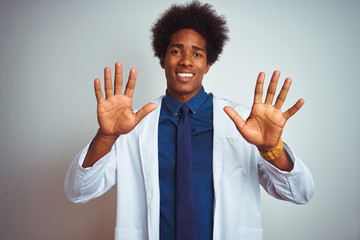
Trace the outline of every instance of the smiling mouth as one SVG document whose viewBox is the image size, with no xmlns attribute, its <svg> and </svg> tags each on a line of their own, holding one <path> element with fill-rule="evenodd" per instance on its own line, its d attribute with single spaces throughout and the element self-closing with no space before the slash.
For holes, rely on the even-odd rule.
<svg viewBox="0 0 360 240">
<path fill-rule="evenodd" d="M 183 77 L 192 77 L 195 75 L 192 73 L 182 73 L 181 72 L 177 73 L 178 76 Z"/>
</svg>

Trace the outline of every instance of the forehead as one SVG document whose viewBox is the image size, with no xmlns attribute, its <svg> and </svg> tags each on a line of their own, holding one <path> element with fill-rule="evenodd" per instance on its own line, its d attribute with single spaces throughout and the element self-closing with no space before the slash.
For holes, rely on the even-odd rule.
<svg viewBox="0 0 360 240">
<path fill-rule="evenodd" d="M 183 29 L 181 30 L 180 30 L 171 35 L 169 46 L 173 44 L 181 44 L 185 46 L 196 46 L 202 48 L 206 48 L 206 41 L 201 34 L 192 29 Z"/>
</svg>

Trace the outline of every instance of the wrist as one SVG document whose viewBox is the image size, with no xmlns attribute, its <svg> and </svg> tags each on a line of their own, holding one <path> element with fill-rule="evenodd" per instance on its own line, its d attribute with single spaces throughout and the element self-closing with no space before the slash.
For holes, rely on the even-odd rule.
<svg viewBox="0 0 360 240">
<path fill-rule="evenodd" d="M 97 131 L 97 136 L 98 138 L 103 140 L 104 141 L 115 142 L 120 135 L 111 134 L 113 135 L 111 135 L 103 133 L 99 127 L 98 133 Z"/>
<path fill-rule="evenodd" d="M 260 153 L 263 158 L 269 161 L 274 160 L 279 157 L 283 155 L 284 153 L 283 142 L 280 137 L 277 147 L 273 149 L 268 151 L 264 150 L 258 148 L 258 149 Z"/>
</svg>

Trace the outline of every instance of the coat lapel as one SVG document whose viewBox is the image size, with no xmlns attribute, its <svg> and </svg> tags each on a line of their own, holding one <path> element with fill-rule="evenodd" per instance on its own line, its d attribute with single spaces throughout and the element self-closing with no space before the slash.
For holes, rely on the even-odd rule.
<svg viewBox="0 0 360 240">
<path fill-rule="evenodd" d="M 214 129 L 213 150 L 213 170 L 214 180 L 219 176 L 222 171 L 223 161 L 223 140 L 225 136 L 226 131 L 225 130 L 227 126 L 224 126 L 224 123 L 227 123 L 227 119 L 228 117 L 226 114 L 223 109 L 225 105 L 224 104 L 221 98 L 217 98 L 215 95 L 213 98 L 213 125 Z"/>
<path fill-rule="evenodd" d="M 223 140 L 226 134 L 224 123 L 226 123 L 226 118 L 227 116 L 223 110 L 224 105 L 223 100 L 214 96 L 213 101 L 213 125 L 214 129 L 213 146 L 213 172 L 214 194 L 215 194 L 214 199 L 214 222 L 213 239 L 221 239 L 219 233 L 220 235 L 220 230 L 222 225 L 220 217 L 221 215 L 221 200 L 220 202 L 222 192 L 221 191 L 221 184 L 220 182 L 222 178 L 221 175 L 223 171 Z"/>
<path fill-rule="evenodd" d="M 139 144 L 141 160 L 145 186 L 147 206 L 147 213 L 148 219 L 147 219 L 149 239 L 159 239 L 159 220 L 160 204 L 158 168 L 158 124 L 161 105 L 161 101 L 163 97 L 159 97 L 153 102 L 157 104 L 157 108 L 143 119 L 139 126 Z"/>
</svg>

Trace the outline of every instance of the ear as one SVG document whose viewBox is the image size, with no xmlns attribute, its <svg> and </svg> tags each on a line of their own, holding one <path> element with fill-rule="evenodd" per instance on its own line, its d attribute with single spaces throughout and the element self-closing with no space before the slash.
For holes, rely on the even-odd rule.
<svg viewBox="0 0 360 240">
<path fill-rule="evenodd" d="M 164 57 L 160 57 L 160 64 L 163 69 L 165 68 L 165 58 Z"/>
<path fill-rule="evenodd" d="M 208 63 L 205 68 L 204 74 L 208 74 L 207 73 L 209 70 L 211 66 L 212 65 Z"/>
</svg>

